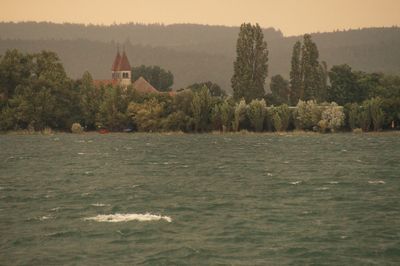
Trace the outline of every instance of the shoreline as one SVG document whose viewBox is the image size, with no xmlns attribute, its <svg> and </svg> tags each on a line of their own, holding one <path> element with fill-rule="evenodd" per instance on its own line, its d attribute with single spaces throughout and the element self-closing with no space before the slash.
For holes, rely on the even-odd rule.
<svg viewBox="0 0 400 266">
<path fill-rule="evenodd" d="M 105 134 L 101 134 L 97 131 L 88 131 L 80 133 L 74 133 L 66 131 L 37 131 L 19 130 L 14 131 L 10 131 L 0 132 L 0 136 L 3 135 L 34 135 L 45 136 L 58 135 L 62 134 L 82 136 L 89 135 L 114 135 L 118 134 L 129 135 L 134 135 L 138 134 L 143 135 L 206 135 L 247 135 L 288 136 L 315 135 L 333 135 L 340 134 L 363 135 L 400 135 L 400 130 L 387 130 L 377 131 L 359 132 L 341 131 L 324 133 L 311 131 L 293 130 L 295 131 L 275 132 L 267 131 L 261 132 L 257 132 L 244 130 L 237 132 L 231 132 L 213 131 L 201 133 L 191 132 L 174 131 L 166 132 L 128 132 L 130 133 L 122 132 L 110 132 Z"/>
</svg>

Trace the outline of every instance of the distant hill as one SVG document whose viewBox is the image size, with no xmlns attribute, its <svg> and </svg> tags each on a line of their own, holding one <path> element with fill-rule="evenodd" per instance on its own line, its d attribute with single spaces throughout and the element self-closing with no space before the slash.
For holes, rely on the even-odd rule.
<svg viewBox="0 0 400 266">
<path fill-rule="evenodd" d="M 237 35 L 239 31 L 238 27 L 215 26 L 186 24 L 165 25 L 157 24 L 148 25 L 136 24 L 125 24 L 108 26 L 72 24 L 59 24 L 43 22 L 39 23 L 33 22 L 11 23 L 2 22 L 0 26 L 0 55 L 10 48 L 15 48 L 29 52 L 39 51 L 45 49 L 57 52 L 62 60 L 67 71 L 72 78 L 79 78 L 85 70 L 89 70 L 96 79 L 109 79 L 111 65 L 119 43 L 125 47 L 132 65 L 159 65 L 173 72 L 175 79 L 174 87 L 178 88 L 186 86 L 192 83 L 210 80 L 219 84 L 226 90 L 230 92 L 230 79 L 232 75 Z M 312 34 L 314 40 L 318 45 L 321 59 L 327 61 L 328 66 L 347 63 L 355 69 L 372 72 L 376 71 L 389 73 L 400 74 L 400 28 L 369 28 L 365 29 Z M 272 28 L 263 29 L 270 50 L 269 76 L 276 74 L 281 74 L 287 77 L 289 73 L 291 52 L 293 45 L 302 36 L 284 37 L 282 33 Z"/>
</svg>

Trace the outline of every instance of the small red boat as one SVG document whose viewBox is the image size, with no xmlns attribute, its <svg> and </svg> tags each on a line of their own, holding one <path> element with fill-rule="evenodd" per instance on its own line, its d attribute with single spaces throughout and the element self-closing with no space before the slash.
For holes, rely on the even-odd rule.
<svg viewBox="0 0 400 266">
<path fill-rule="evenodd" d="M 101 134 L 106 134 L 111 133 L 106 129 L 100 129 L 98 132 Z"/>
</svg>

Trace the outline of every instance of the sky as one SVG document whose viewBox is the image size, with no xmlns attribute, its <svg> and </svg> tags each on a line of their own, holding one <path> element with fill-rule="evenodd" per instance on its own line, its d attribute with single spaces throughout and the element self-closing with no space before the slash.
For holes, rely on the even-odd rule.
<svg viewBox="0 0 400 266">
<path fill-rule="evenodd" d="M 273 27 L 282 31 L 285 36 L 298 35 L 315 32 L 327 32 L 336 30 L 353 29 L 368 27 L 389 27 L 400 24 L 400 0 L 0 0 L 0 21 L 49 21 L 61 23 L 65 22 L 90 24 L 106 24 L 135 22 L 144 23 L 161 23 L 165 24 L 184 23 L 191 23 L 216 25 L 239 26 L 242 22 L 258 23 L 263 27 Z"/>
</svg>

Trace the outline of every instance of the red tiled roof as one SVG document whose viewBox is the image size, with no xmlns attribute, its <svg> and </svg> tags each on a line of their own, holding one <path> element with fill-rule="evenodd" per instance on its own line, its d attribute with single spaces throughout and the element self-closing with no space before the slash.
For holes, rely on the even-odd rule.
<svg viewBox="0 0 400 266">
<path fill-rule="evenodd" d="M 112 66 L 112 71 L 130 71 L 131 69 L 131 67 L 128 59 L 124 50 L 122 57 L 119 52 L 120 51 L 118 51 Z"/>
<path fill-rule="evenodd" d="M 141 77 L 133 83 L 133 87 L 138 91 L 142 93 L 158 93 L 160 92 L 156 89 L 142 77 Z"/>
<path fill-rule="evenodd" d="M 131 67 L 128 59 L 126 55 L 125 51 L 124 51 L 120 59 L 118 66 L 118 71 L 131 71 Z"/>
<path fill-rule="evenodd" d="M 95 87 L 106 86 L 108 85 L 115 86 L 119 84 L 118 80 L 94 80 L 93 83 Z"/>
</svg>

